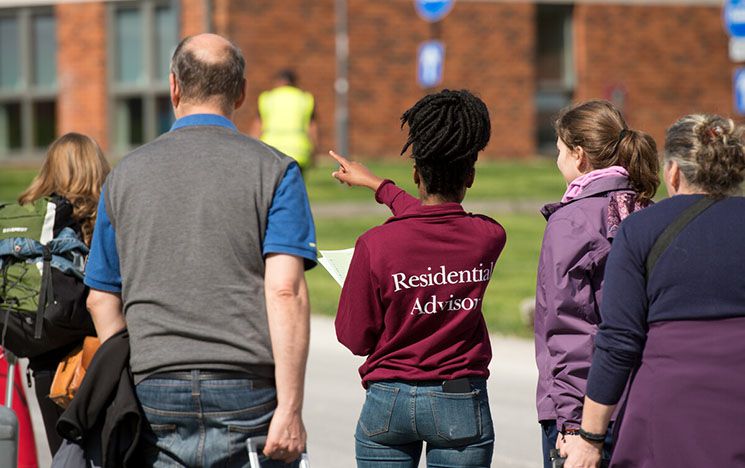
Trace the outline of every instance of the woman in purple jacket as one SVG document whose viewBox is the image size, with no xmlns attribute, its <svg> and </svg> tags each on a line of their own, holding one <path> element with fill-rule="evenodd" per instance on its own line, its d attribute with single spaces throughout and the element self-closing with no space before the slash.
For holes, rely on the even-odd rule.
<svg viewBox="0 0 745 468">
<path fill-rule="evenodd" d="M 575 443 L 576 437 L 564 437 L 576 434 L 580 426 L 583 400 L 593 349 L 593 339 L 600 321 L 599 312 L 606 259 L 621 220 L 631 213 L 648 205 L 659 184 L 656 144 L 650 136 L 642 132 L 629 129 L 621 113 L 607 101 L 590 101 L 562 110 L 556 122 L 558 156 L 557 164 L 568 185 L 561 202 L 545 206 L 542 211 L 548 222 L 545 230 L 539 262 L 536 293 L 535 334 L 536 357 L 539 373 L 537 392 L 538 417 L 543 430 L 544 467 L 551 468 L 550 450 Z"/>
<path fill-rule="evenodd" d="M 671 197 L 628 219 L 620 229 L 608 261 L 601 326 L 597 336 L 582 420 L 582 436 L 569 451 L 566 468 L 595 468 L 600 458 L 599 445 L 591 440 L 603 438 L 609 419 L 629 377 L 633 375 L 611 462 L 612 467 L 656 468 L 745 467 L 745 250 L 745 198 L 739 196 L 745 175 L 745 130 L 729 119 L 706 115 L 686 115 L 667 131 L 664 158 L 664 179 Z M 669 226 L 678 227 L 671 235 Z"/>
</svg>

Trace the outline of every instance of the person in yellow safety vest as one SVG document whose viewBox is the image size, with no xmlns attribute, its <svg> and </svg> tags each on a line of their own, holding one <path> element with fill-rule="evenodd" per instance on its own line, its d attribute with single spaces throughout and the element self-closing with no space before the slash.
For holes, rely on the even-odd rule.
<svg viewBox="0 0 745 468">
<path fill-rule="evenodd" d="M 254 123 L 251 134 L 264 142 L 296 160 L 302 172 L 313 164 L 313 153 L 317 140 L 317 126 L 315 120 L 315 107 L 313 95 L 297 87 L 297 76 L 292 70 L 283 70 L 277 74 L 274 88 L 261 93 L 258 99 L 258 115 Z"/>
</svg>

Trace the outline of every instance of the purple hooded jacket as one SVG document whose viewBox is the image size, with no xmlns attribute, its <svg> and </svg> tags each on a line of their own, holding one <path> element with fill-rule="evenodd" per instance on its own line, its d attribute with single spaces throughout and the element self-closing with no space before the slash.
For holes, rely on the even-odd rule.
<svg viewBox="0 0 745 468">
<path fill-rule="evenodd" d="M 613 175 L 592 181 L 579 196 L 569 202 L 546 205 L 541 211 L 548 222 L 545 230 L 538 267 L 534 332 L 535 336 L 536 358 L 539 373 L 537 389 L 537 409 L 539 421 L 555 419 L 559 430 L 579 427 L 588 375 L 592 357 L 594 339 L 600 320 L 599 310 L 601 301 L 605 263 L 614 237 L 622 220 L 631 213 L 644 207 L 637 200 L 626 176 Z"/>
</svg>

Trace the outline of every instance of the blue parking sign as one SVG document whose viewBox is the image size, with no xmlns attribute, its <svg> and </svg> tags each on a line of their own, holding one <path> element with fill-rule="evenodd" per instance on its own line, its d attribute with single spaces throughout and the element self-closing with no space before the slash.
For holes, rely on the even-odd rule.
<svg viewBox="0 0 745 468">
<path fill-rule="evenodd" d="M 745 0 L 725 0 L 723 12 L 725 27 L 728 33 L 732 37 L 745 37 Z"/>
<path fill-rule="evenodd" d="M 736 112 L 740 115 L 745 115 L 745 68 L 739 68 L 735 70 L 733 78 L 733 85 L 734 105 Z"/>
<path fill-rule="evenodd" d="M 436 22 L 441 20 L 450 12 L 456 0 L 414 0 L 416 10 L 420 17 L 426 21 L 431 22 Z"/>
<path fill-rule="evenodd" d="M 419 47 L 418 52 L 417 82 L 424 88 L 430 88 L 439 85 L 442 81 L 445 56 L 445 47 L 442 42 L 435 40 L 423 42 Z"/>
</svg>

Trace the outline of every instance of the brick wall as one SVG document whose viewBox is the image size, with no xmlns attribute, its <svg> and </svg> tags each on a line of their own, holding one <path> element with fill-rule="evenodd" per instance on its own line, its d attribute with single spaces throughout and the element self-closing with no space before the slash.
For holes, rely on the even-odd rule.
<svg viewBox="0 0 745 468">
<path fill-rule="evenodd" d="M 608 97 L 610 91 L 615 88 L 626 94 L 624 110 L 630 125 L 651 134 L 662 149 L 665 129 L 682 115 L 694 112 L 719 113 L 732 116 L 731 68 L 727 50 L 727 37 L 723 29 L 720 7 L 672 6 L 625 6 L 577 5 L 575 9 L 575 19 L 577 48 L 578 84 L 576 98 L 580 100 L 597 97 Z"/>
<path fill-rule="evenodd" d="M 86 133 L 95 139 L 104 149 L 108 148 L 108 141 L 106 31 L 106 9 L 103 2 L 88 3 L 82 8 L 80 4 L 58 4 L 56 7 L 58 51 L 57 58 L 59 92 L 58 97 L 58 110 L 57 131 L 59 135 L 73 131 Z"/>
<path fill-rule="evenodd" d="M 514 3 L 496 4 L 461 2 L 441 24 L 440 35 L 446 45 L 445 80 L 441 87 L 466 88 L 479 92 L 490 108 L 493 126 L 492 140 L 486 155 L 522 157 L 534 154 L 533 121 L 534 72 L 532 63 L 534 38 L 534 5 Z M 416 82 L 416 56 L 418 44 L 431 36 L 430 25 L 417 17 L 412 2 L 403 0 L 380 2 L 349 0 L 350 64 L 350 151 L 358 156 L 378 157 L 398 155 L 405 138 L 399 127 L 399 116 L 425 93 Z M 284 67 L 292 67 L 299 73 L 301 87 L 315 94 L 321 133 L 320 154 L 334 145 L 334 94 L 335 64 L 333 0 L 224 0 L 214 7 L 216 31 L 225 34 L 240 45 L 247 59 L 249 88 L 248 102 L 237 118 L 240 129 L 247 130 L 256 112 L 256 98 L 259 92 L 270 87 L 273 73 Z M 226 2 L 230 20 L 225 22 Z"/>
<path fill-rule="evenodd" d="M 247 61 L 248 94 L 246 104 L 236 113 L 236 121 L 241 131 L 248 131 L 257 113 L 256 101 L 259 93 L 272 87 L 273 77 L 279 70 L 290 67 L 298 73 L 300 87 L 309 91 L 315 96 L 321 136 L 320 149 L 330 148 L 334 141 L 333 129 L 334 123 L 334 97 L 333 84 L 335 76 L 335 65 L 333 0 L 236 0 L 228 1 L 224 0 L 215 5 L 214 19 L 215 31 L 228 37 L 240 46 Z"/>
<path fill-rule="evenodd" d="M 205 9 L 205 4 L 204 0 L 181 0 L 180 10 L 181 14 L 181 36 L 183 37 L 197 34 L 207 32 L 205 27 L 207 23 L 205 17 L 208 13 Z"/>
<path fill-rule="evenodd" d="M 535 4 L 460 1 L 435 31 L 416 15 L 410 0 L 348 0 L 350 44 L 350 146 L 355 155 L 372 157 L 397 156 L 405 135 L 399 128 L 399 115 L 425 93 L 415 82 L 417 45 L 434 35 L 446 43 L 445 80 L 441 87 L 468 88 L 479 93 L 489 106 L 493 130 L 486 157 L 523 157 L 535 154 L 534 62 Z M 722 28 L 720 7 L 576 4 L 574 14 L 577 73 L 576 99 L 609 98 L 613 89 L 622 99 L 630 125 L 650 132 L 661 146 L 665 128 L 682 114 L 699 111 L 732 115 L 731 78 L 732 67 L 727 56 L 727 38 Z M 334 85 L 335 73 L 334 0 L 212 0 L 212 30 L 233 39 L 243 50 L 247 60 L 248 100 L 237 116 L 238 127 L 247 132 L 256 114 L 256 99 L 260 91 L 270 88 L 273 76 L 280 68 L 291 67 L 298 72 L 301 86 L 315 94 L 321 133 L 319 154 L 334 146 Z M 106 9 L 103 2 L 60 4 L 55 7 L 58 21 L 58 67 L 59 73 L 58 132 L 83 131 L 95 137 L 104 148 L 108 147 Z M 204 31 L 204 0 L 181 0 L 183 34 L 192 34 Z"/>
</svg>

